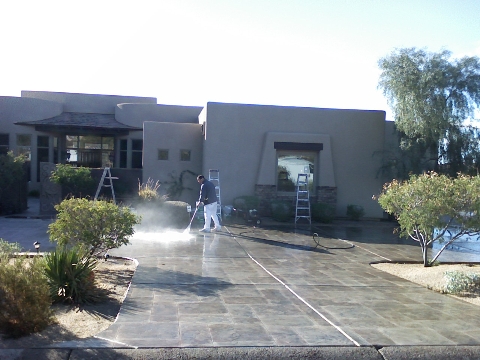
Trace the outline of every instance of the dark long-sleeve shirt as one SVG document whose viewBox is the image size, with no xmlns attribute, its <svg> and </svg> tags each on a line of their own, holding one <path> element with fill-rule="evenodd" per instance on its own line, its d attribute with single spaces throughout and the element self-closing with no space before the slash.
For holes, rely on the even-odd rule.
<svg viewBox="0 0 480 360">
<path fill-rule="evenodd" d="M 204 181 L 202 185 L 201 184 L 199 202 L 203 202 L 206 205 L 213 203 L 218 201 L 217 196 L 216 197 L 215 185 L 211 182 L 206 179 L 204 179 Z"/>
</svg>

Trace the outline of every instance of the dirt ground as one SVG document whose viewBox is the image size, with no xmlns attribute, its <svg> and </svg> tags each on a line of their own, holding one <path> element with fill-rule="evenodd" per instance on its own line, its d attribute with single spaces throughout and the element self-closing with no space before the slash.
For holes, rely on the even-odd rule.
<svg viewBox="0 0 480 360">
<path fill-rule="evenodd" d="M 41 332 L 33 334 L 17 339 L 1 339 L 0 344 L 0 348 L 30 348 L 43 346 L 59 342 L 83 339 L 90 337 L 108 328 L 115 320 L 126 295 L 136 268 L 136 262 L 130 260 L 111 258 L 106 261 L 99 261 L 98 265 L 95 271 L 95 277 L 98 285 L 97 286 L 107 291 L 108 295 L 105 301 L 97 304 L 75 307 L 64 304 L 56 304 L 52 306 L 55 315 L 56 323 L 51 325 Z"/>
</svg>

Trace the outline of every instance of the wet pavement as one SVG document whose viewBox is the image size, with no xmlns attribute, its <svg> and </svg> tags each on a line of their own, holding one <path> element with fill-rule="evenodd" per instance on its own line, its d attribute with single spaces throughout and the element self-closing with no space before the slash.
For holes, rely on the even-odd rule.
<svg viewBox="0 0 480 360">
<path fill-rule="evenodd" d="M 310 231 L 255 228 L 239 225 L 224 226 L 221 233 L 201 235 L 192 230 L 190 238 L 175 237 L 175 233 L 165 234 L 137 233 L 130 246 L 112 251 L 111 255 L 135 257 L 139 262 L 130 290 L 115 324 L 96 337 L 134 347 L 301 346 L 475 345 L 480 344 L 480 314 L 477 307 L 448 296 L 439 294 L 371 267 L 370 262 L 394 260 L 418 260 L 420 249 L 393 236 L 391 225 L 373 223 L 361 228 L 318 227 L 321 245 L 316 248 Z"/>
<path fill-rule="evenodd" d="M 193 228 L 188 235 L 179 231 L 151 233 L 138 231 L 128 245 L 110 252 L 111 256 L 135 258 L 139 263 L 126 298 L 115 323 L 93 338 L 74 342 L 52 344 L 52 348 L 86 349 L 117 348 L 145 349 L 150 348 L 274 348 L 281 352 L 290 347 L 310 349 L 318 347 L 390 349 L 389 358 L 402 358 L 396 351 L 398 346 L 415 351 L 421 346 L 466 346 L 465 351 L 475 352 L 480 342 L 480 313 L 477 306 L 430 290 L 374 268 L 369 263 L 383 261 L 419 261 L 421 257 L 420 247 L 412 241 L 401 239 L 393 233 L 394 223 L 374 221 L 339 221 L 332 225 L 319 225 L 312 228 L 267 224 L 259 228 L 241 224 L 226 224 L 220 233 L 201 234 Z M 41 226 L 25 224 L 37 219 L 0 219 L 0 237 L 10 241 L 6 234 L 17 234 L 13 228 L 18 226 L 29 244 Z M 318 233 L 318 246 L 311 235 Z M 25 221 L 23 226 L 11 220 Z M 44 227 L 48 220 L 40 220 Z"/>
</svg>

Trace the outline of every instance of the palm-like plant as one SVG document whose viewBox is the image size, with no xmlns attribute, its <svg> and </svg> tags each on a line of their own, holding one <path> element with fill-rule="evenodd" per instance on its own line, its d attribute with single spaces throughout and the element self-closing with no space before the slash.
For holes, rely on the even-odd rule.
<svg viewBox="0 0 480 360">
<path fill-rule="evenodd" d="M 60 247 L 45 256 L 45 273 L 48 279 L 51 297 L 54 302 L 71 302 L 76 304 L 97 302 L 100 298 L 100 293 L 95 289 L 94 278 L 94 270 L 97 264 L 96 260 L 90 256 L 87 250 L 81 247 L 68 248 L 66 247 Z"/>
</svg>

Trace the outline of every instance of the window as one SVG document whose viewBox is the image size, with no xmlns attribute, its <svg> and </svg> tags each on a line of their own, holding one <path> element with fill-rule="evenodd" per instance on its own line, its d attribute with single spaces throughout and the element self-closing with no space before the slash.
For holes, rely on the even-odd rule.
<svg viewBox="0 0 480 360">
<path fill-rule="evenodd" d="M 3 154 L 7 154 L 7 153 L 9 149 L 9 134 L 0 134 L 0 155 Z"/>
<path fill-rule="evenodd" d="M 143 140 L 133 139 L 132 140 L 132 168 L 141 169 L 142 167 L 143 146 Z"/>
<path fill-rule="evenodd" d="M 180 150 L 180 161 L 190 161 L 191 155 L 191 151 L 189 150 Z"/>
<path fill-rule="evenodd" d="M 48 162 L 49 160 L 49 136 L 37 136 L 37 181 L 40 181 L 40 163 L 43 162 Z"/>
<path fill-rule="evenodd" d="M 97 168 L 110 166 L 113 159 L 114 143 L 114 137 L 88 135 L 86 136 L 78 136 L 66 135 L 66 145 L 67 151 L 66 158 L 66 162 L 75 165 L 93 168 Z"/>
<path fill-rule="evenodd" d="M 168 160 L 168 155 L 169 151 L 166 149 L 158 149 L 158 160 Z"/>
<path fill-rule="evenodd" d="M 17 155 L 26 155 L 28 164 L 30 161 L 31 161 L 31 137 L 33 137 L 29 134 L 17 134 L 16 140 L 17 148 Z M 31 174 L 30 164 L 27 165 L 27 177 L 30 182 L 31 178 Z"/>
<path fill-rule="evenodd" d="M 127 144 L 127 139 L 121 139 L 120 142 L 120 155 L 119 164 L 120 168 L 127 168 L 127 149 L 128 151 Z"/>
<path fill-rule="evenodd" d="M 309 190 L 314 191 L 315 169 L 315 165 L 317 153 L 318 152 L 288 150 L 277 150 L 277 191 L 284 192 L 295 192 L 298 177 L 298 174 L 308 174 Z"/>
<path fill-rule="evenodd" d="M 17 134 L 17 151 L 18 155 L 24 154 L 27 155 L 28 160 L 31 160 L 31 135 L 29 134 Z"/>
</svg>

